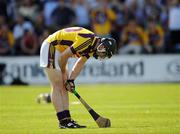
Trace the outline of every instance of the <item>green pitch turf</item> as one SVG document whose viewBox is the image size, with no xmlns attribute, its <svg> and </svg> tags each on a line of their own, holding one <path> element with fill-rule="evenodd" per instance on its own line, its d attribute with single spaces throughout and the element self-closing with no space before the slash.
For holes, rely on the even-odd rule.
<svg viewBox="0 0 180 134">
<path fill-rule="evenodd" d="M 70 93 L 70 108 L 72 112 L 72 116 L 79 124 L 87 125 L 87 129 L 65 130 L 59 129 L 56 118 L 54 109 L 52 104 L 38 104 L 35 100 L 37 95 L 41 93 L 49 92 L 49 86 L 0 86 L 0 134 L 101 134 L 146 134 L 150 133 L 159 134 L 180 134 L 180 84 L 132 84 L 128 85 L 112 84 L 100 84 L 98 85 L 77 85 L 77 90 L 80 94 L 94 110 L 102 116 L 107 117 L 111 119 L 112 127 L 110 128 L 98 128 L 96 124 L 83 106 L 83 105 L 77 103 L 78 99 Z"/>
</svg>

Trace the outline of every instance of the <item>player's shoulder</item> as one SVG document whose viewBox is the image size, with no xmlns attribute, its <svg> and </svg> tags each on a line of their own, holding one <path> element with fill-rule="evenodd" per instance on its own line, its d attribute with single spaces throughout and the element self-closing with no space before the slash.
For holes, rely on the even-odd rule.
<svg viewBox="0 0 180 134">
<path fill-rule="evenodd" d="M 82 27 L 67 27 L 69 28 L 65 28 L 60 31 L 67 32 L 71 32 L 84 33 L 94 33 L 92 31 Z"/>
</svg>

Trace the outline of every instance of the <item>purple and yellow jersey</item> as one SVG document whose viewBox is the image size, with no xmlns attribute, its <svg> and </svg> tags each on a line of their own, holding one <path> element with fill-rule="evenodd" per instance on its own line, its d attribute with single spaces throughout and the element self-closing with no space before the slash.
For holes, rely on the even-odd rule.
<svg viewBox="0 0 180 134">
<path fill-rule="evenodd" d="M 68 48 L 70 47 L 72 53 L 78 57 L 80 57 L 84 56 L 87 58 L 93 56 L 94 52 L 94 47 L 96 43 L 97 39 L 96 37 L 95 39 L 95 35 L 93 32 L 81 27 L 69 27 L 71 28 L 66 28 L 58 31 L 51 35 L 47 38 L 47 42 L 51 45 L 55 46 L 55 47 L 58 51 L 62 52 Z"/>
</svg>

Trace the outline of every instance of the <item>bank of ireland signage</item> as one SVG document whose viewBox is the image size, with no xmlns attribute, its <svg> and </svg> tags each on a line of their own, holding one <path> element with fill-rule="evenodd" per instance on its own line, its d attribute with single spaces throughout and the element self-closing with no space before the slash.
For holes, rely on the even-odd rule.
<svg viewBox="0 0 180 134">
<path fill-rule="evenodd" d="M 180 81 L 180 56 L 176 55 L 166 56 L 168 55 L 160 56 L 143 56 L 117 56 L 105 61 L 98 61 L 94 59 L 89 59 L 84 68 L 81 72 L 76 81 L 78 83 L 87 83 L 110 82 L 117 82 L 115 83 L 124 82 L 171 82 L 176 81 L 174 82 Z M 48 81 L 43 71 L 39 66 L 39 57 L 4 57 L 0 59 L 0 78 L 1 82 L 0 84 L 5 83 L 11 83 L 15 78 L 19 77 L 21 80 L 30 84 L 48 84 Z M 70 60 L 70 69 L 75 62 L 75 60 Z"/>
</svg>

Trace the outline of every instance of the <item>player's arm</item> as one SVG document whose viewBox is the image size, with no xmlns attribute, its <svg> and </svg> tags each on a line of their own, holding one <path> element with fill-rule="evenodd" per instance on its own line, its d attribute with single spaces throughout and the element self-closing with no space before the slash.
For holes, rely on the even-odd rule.
<svg viewBox="0 0 180 134">
<path fill-rule="evenodd" d="M 87 59 L 86 57 L 80 57 L 76 62 L 73 67 L 70 75 L 69 79 L 73 80 L 77 79 L 76 78 L 80 73 L 83 68 L 85 63 L 86 63 Z"/>
<path fill-rule="evenodd" d="M 87 61 L 87 57 L 80 57 L 76 62 L 73 67 L 69 78 L 68 79 L 65 84 L 66 90 L 71 91 L 69 92 L 73 92 L 75 89 L 75 85 L 74 81 L 78 75 L 79 75 L 81 71 L 84 66 L 85 62 Z M 75 54 L 79 54 L 77 53 L 81 52 L 89 46 L 89 43 L 91 43 L 91 39 L 87 38 L 85 38 L 79 37 L 76 41 L 70 48 L 72 53 Z"/>
<path fill-rule="evenodd" d="M 60 60 L 59 58 L 60 62 L 59 61 L 62 73 L 66 73 L 66 67 L 68 59 L 68 58 L 72 56 L 73 54 L 70 48 L 67 48 L 61 55 L 61 56 Z"/>
<path fill-rule="evenodd" d="M 74 46 L 71 46 L 71 50 L 73 54 L 75 54 L 83 51 L 88 48 L 88 47 L 92 42 L 93 41 L 89 38 L 84 38 L 80 36 L 78 36 L 78 40 L 72 45 Z M 88 57 L 84 56 L 81 56 L 76 62 L 73 67 L 69 78 L 71 80 L 75 80 L 76 78 L 79 74 L 84 66 L 85 62 L 87 61 Z"/>
<path fill-rule="evenodd" d="M 75 88 L 75 84 L 74 81 L 78 75 L 79 75 L 81 71 L 84 66 L 84 65 L 87 60 L 87 58 L 85 57 L 80 57 L 76 62 L 73 67 L 69 78 L 66 82 L 65 84 L 66 90 L 71 91 L 69 92 L 74 92 Z"/>
</svg>

